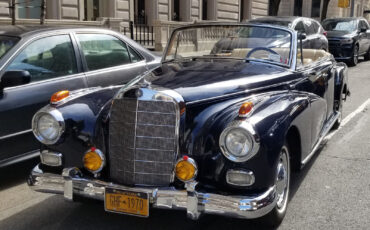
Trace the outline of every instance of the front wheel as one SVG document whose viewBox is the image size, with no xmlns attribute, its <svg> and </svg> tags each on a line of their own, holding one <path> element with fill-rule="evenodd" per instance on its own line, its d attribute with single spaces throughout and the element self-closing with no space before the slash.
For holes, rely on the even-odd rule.
<svg viewBox="0 0 370 230">
<path fill-rule="evenodd" d="M 356 66 L 358 63 L 359 48 L 358 45 L 355 45 L 354 47 L 352 56 L 349 62 L 349 65 L 352 66 Z"/>
<path fill-rule="evenodd" d="M 287 208 L 289 195 L 290 177 L 291 172 L 290 169 L 290 162 L 289 149 L 287 144 L 284 144 L 280 152 L 277 166 L 276 189 L 277 202 L 275 207 L 270 213 L 263 217 L 263 221 L 270 226 L 276 227 L 279 226 L 285 216 Z"/>
</svg>

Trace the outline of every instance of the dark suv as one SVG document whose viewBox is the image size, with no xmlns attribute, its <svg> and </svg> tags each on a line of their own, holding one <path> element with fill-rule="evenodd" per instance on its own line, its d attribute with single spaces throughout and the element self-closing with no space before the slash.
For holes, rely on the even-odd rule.
<svg viewBox="0 0 370 230">
<path fill-rule="evenodd" d="M 256 19 L 251 20 L 248 22 L 279 25 L 287 27 L 295 30 L 303 34 L 306 34 L 306 38 L 302 41 L 303 43 L 303 48 L 322 49 L 328 51 L 328 41 L 326 37 L 326 33 L 325 31 L 318 21 L 310 18 L 301 17 L 281 16 L 274 17 L 263 17 Z"/>
<path fill-rule="evenodd" d="M 369 24 L 365 19 L 360 17 L 361 18 L 343 18 L 327 19 L 322 22 L 323 27 L 327 31 L 327 35 L 329 42 L 329 49 L 336 59 L 348 62 L 348 64 L 353 66 L 357 65 L 359 56 L 364 56 L 365 60 L 370 60 L 370 35 Z"/>
</svg>

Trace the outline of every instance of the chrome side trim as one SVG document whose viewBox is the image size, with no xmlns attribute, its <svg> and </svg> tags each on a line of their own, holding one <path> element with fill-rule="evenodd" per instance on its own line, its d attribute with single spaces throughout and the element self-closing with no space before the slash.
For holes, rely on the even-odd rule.
<svg viewBox="0 0 370 230">
<path fill-rule="evenodd" d="M 0 141 L 1 140 L 13 137 L 24 134 L 31 132 L 32 132 L 32 129 L 27 129 L 29 130 L 26 130 L 15 133 L 3 136 L 0 137 Z"/>
<path fill-rule="evenodd" d="M 188 217 L 195 220 L 205 213 L 248 219 L 254 219 L 265 215 L 271 211 L 276 205 L 277 200 L 276 191 L 276 186 L 274 185 L 269 188 L 264 192 L 252 196 L 234 195 L 222 195 L 214 193 L 207 193 L 198 191 L 197 186 L 198 182 L 194 181 L 186 184 L 186 189 L 179 190 L 174 187 L 131 187 L 107 182 L 95 179 L 90 179 L 84 178 L 79 170 L 75 168 L 68 168 L 64 169 L 62 175 L 48 173 L 44 173 L 37 165 L 32 171 L 27 181 L 30 188 L 35 191 L 48 193 L 61 194 L 68 200 L 72 201 L 75 195 L 103 201 L 105 188 L 113 188 L 137 192 L 146 192 L 149 196 L 149 201 L 154 208 L 182 210 L 186 211 Z"/>
<path fill-rule="evenodd" d="M 22 154 L 18 156 L 12 157 L 8 159 L 2 160 L 0 162 L 0 168 L 2 167 L 6 167 L 6 166 L 14 164 L 20 162 L 24 161 L 38 157 L 39 157 L 40 153 L 39 150 L 35 150 L 33 151 L 32 151 Z"/>
<path fill-rule="evenodd" d="M 336 121 L 340 116 L 340 112 L 336 112 L 331 118 L 328 123 L 324 126 L 322 133 L 319 138 L 319 139 L 312 150 L 310 154 L 308 154 L 306 158 L 301 161 L 301 164 L 304 165 L 311 159 L 316 152 L 322 142 L 327 134 L 328 134 L 332 127 L 335 123 Z"/>
</svg>

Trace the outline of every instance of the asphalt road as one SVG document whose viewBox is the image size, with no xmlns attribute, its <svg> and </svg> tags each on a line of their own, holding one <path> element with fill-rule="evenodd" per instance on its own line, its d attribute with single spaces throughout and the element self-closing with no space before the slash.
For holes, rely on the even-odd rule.
<svg viewBox="0 0 370 230">
<path fill-rule="evenodd" d="M 362 62 L 356 67 L 350 67 L 349 74 L 350 89 L 352 94 L 344 106 L 345 125 L 336 132 L 331 134 L 325 144 L 302 171 L 293 175 L 291 188 L 290 201 L 287 214 L 279 229 L 370 229 L 370 134 L 367 130 L 370 126 L 370 105 L 364 104 L 370 97 L 370 62 Z M 140 218 L 103 212 L 103 204 L 98 202 L 78 203 L 72 203 L 65 201 L 61 196 L 37 193 L 30 190 L 25 183 L 25 178 L 36 161 L 31 161 L 17 165 L 0 169 L 0 230 L 56 229 L 60 230 L 69 229 L 180 229 L 264 229 L 263 223 L 256 221 L 247 221 L 207 215 L 197 222 L 187 221 L 185 212 L 175 211 L 151 210 L 149 218 Z"/>
</svg>

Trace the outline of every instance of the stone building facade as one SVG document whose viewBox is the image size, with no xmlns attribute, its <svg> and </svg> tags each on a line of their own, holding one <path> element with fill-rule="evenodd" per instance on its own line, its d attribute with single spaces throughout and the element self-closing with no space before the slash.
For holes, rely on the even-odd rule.
<svg viewBox="0 0 370 230">
<path fill-rule="evenodd" d="M 233 21 L 237 22 L 269 15 L 270 0 L 46 0 L 46 24 L 56 24 L 105 26 L 122 32 L 126 32 L 130 22 L 134 22 L 135 25 L 139 25 L 153 26 L 155 45 L 156 50 L 162 50 L 172 29 L 180 25 L 191 23 L 195 21 Z M 322 4 L 323 0 L 281 0 L 278 15 L 298 15 L 316 18 L 320 18 Z M 41 11 L 40 6 L 42 0 L 16 0 L 16 7 L 15 14 L 17 24 L 38 24 Z M 343 9 L 338 7 L 338 0 L 331 0 L 328 9 L 327 17 L 344 17 L 350 15 L 350 8 Z M 9 5 L 12 0 L 0 0 L 0 24 L 8 24 L 11 22 Z M 370 9 L 370 0 L 353 0 L 355 3 L 355 16 L 362 16 L 364 10 Z"/>
</svg>

